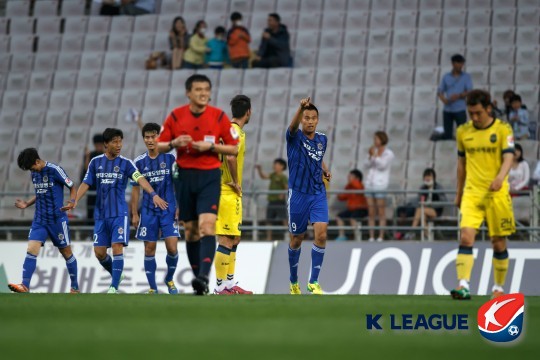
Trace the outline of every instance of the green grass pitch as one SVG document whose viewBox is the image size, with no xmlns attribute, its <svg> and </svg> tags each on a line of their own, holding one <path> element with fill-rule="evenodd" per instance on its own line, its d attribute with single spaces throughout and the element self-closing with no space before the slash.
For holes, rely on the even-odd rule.
<svg viewBox="0 0 540 360">
<path fill-rule="evenodd" d="M 477 359 L 536 359 L 539 351 L 540 319 L 540 297 L 526 297 L 524 333 L 514 346 L 498 346 L 487 342 L 479 335 L 476 324 L 476 312 L 488 297 L 475 297 L 470 301 L 457 302 L 448 297 L 426 296 L 291 296 L 278 295 L 196 297 L 187 295 L 171 296 L 167 295 L 37 294 L 0 294 L 0 350 L 2 359 L 221 359 L 309 359 Z M 366 331 L 366 314 L 385 314 L 469 314 L 469 331 Z"/>
</svg>

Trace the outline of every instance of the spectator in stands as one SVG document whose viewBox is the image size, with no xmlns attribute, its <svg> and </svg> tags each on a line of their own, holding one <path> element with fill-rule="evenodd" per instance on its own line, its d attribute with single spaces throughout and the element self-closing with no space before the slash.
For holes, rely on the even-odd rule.
<svg viewBox="0 0 540 360">
<path fill-rule="evenodd" d="M 370 147 L 368 156 L 364 162 L 368 170 L 365 185 L 367 190 L 372 192 L 366 194 L 368 205 L 368 223 L 370 227 L 375 226 L 377 213 L 379 218 L 379 226 L 383 227 L 386 226 L 385 203 L 386 193 L 389 183 L 391 164 L 394 158 L 394 153 L 387 146 L 389 140 L 387 134 L 382 131 L 377 131 L 374 136 L 374 144 Z M 377 241 L 383 241 L 385 230 L 381 228 Z M 374 241 L 375 230 L 370 228 L 369 232 L 370 236 L 369 241 Z"/>
<path fill-rule="evenodd" d="M 288 179 L 284 172 L 288 166 L 284 159 L 279 158 L 274 160 L 273 165 L 273 172 L 270 174 L 266 174 L 262 169 L 261 165 L 256 165 L 259 175 L 263 179 L 270 179 L 269 190 L 288 190 Z M 286 225 L 287 218 L 285 194 L 268 194 L 268 201 L 266 218 L 269 223 L 280 222 L 284 225 Z M 272 230 L 267 230 L 267 240 L 272 240 Z"/>
<path fill-rule="evenodd" d="M 238 12 L 232 12 L 230 19 L 233 24 L 227 35 L 227 41 L 230 60 L 233 67 L 236 68 L 246 69 L 248 66 L 248 62 L 250 55 L 249 43 L 252 41 L 248 29 L 243 26 L 242 19 L 242 15 Z"/>
<path fill-rule="evenodd" d="M 467 121 L 466 105 L 465 100 L 467 94 L 473 87 L 471 76 L 463 70 L 465 59 L 462 55 L 458 54 L 452 56 L 451 60 L 452 64 L 452 71 L 445 74 L 441 81 L 438 90 L 438 97 L 444 103 L 443 120 L 443 124 L 444 130 L 443 139 L 449 140 L 453 139 L 453 122 L 456 121 L 456 127 L 463 124 Z"/>
<path fill-rule="evenodd" d="M 367 208 L 367 201 L 364 194 L 344 193 L 338 195 L 338 200 L 347 202 L 347 209 L 339 213 L 336 219 L 337 225 L 341 227 L 345 225 L 344 219 L 350 219 L 351 226 L 356 226 L 357 220 L 366 217 L 368 213 Z M 363 178 L 363 174 L 358 169 L 350 170 L 348 177 L 348 182 L 344 190 L 364 190 L 364 186 L 362 182 Z M 347 240 L 344 229 L 339 229 L 339 236 L 335 239 L 338 241 Z"/>
<path fill-rule="evenodd" d="M 532 179 L 537 183 L 535 184 L 540 184 L 540 161 L 538 161 L 533 174 L 532 177 Z"/>
<path fill-rule="evenodd" d="M 221 26 L 216 27 L 214 32 L 215 36 L 214 38 L 209 40 L 207 44 L 209 51 L 206 55 L 206 63 L 210 68 L 215 69 L 223 69 L 224 64 L 228 59 L 228 55 L 227 44 L 225 40 L 225 28 Z"/>
<path fill-rule="evenodd" d="M 200 69 L 204 67 L 205 63 L 205 56 L 209 51 L 207 44 L 207 39 L 205 35 L 207 27 L 205 20 L 199 20 L 196 24 L 193 33 L 190 38 L 188 49 L 184 53 L 184 59 L 183 67 L 187 69 Z"/>
<path fill-rule="evenodd" d="M 510 170 L 508 179 L 510 186 L 510 192 L 513 193 L 512 196 L 520 196 L 514 193 L 518 192 L 526 191 L 530 188 L 528 188 L 530 180 L 530 169 L 528 163 L 524 159 L 523 154 L 523 150 L 521 145 L 516 143 L 515 148 L 514 160 L 512 166 Z"/>
<path fill-rule="evenodd" d="M 153 14 L 155 11 L 155 0 L 102 0 L 102 6 L 100 9 L 100 15 L 114 16 L 119 14 L 133 16 L 138 15 Z"/>
<path fill-rule="evenodd" d="M 291 65 L 290 46 L 290 36 L 286 26 L 282 24 L 280 16 L 276 13 L 271 13 L 268 17 L 268 28 L 265 29 L 262 35 L 262 40 L 256 57 L 253 63 L 253 67 L 266 68 L 286 67 Z"/>
<path fill-rule="evenodd" d="M 169 36 L 169 42 L 172 53 L 171 60 L 171 69 L 173 70 L 180 69 L 182 65 L 183 54 L 189 45 L 190 36 L 187 30 L 184 19 L 181 17 L 176 17 L 173 21 L 172 27 Z"/>
<path fill-rule="evenodd" d="M 511 98 L 515 95 L 514 91 L 509 89 L 510 90 L 506 90 L 503 94 L 503 99 L 505 106 L 504 111 L 505 116 L 506 114 L 506 120 L 510 119 L 510 113 L 512 109 L 511 104 Z"/>
<path fill-rule="evenodd" d="M 433 206 L 438 202 L 443 202 L 447 201 L 445 194 L 443 193 L 433 192 L 444 189 L 436 182 L 436 174 L 433 168 L 426 168 L 423 173 L 423 180 L 424 184 L 421 186 L 418 198 L 419 204 L 425 204 L 423 206 L 418 205 L 416 208 L 412 225 L 412 229 L 417 228 L 422 222 L 422 217 L 425 225 L 427 221 L 441 216 L 444 209 L 442 206 Z M 404 236 L 406 240 L 410 240 L 414 239 L 415 233 L 410 232 Z M 426 238 L 428 235 L 426 230 L 426 232 Z"/>
<path fill-rule="evenodd" d="M 91 159 L 104 153 L 104 142 L 102 134 L 95 134 L 93 137 L 93 142 L 94 150 L 90 151 L 86 148 L 83 160 L 84 167 L 81 170 L 80 181 L 82 182 L 88 168 Z M 94 219 L 94 209 L 96 201 L 96 194 L 89 194 L 87 197 L 87 219 Z M 88 190 L 96 192 L 96 186 L 92 185 Z"/>
<path fill-rule="evenodd" d="M 520 95 L 514 94 L 510 100 L 511 109 L 508 120 L 512 126 L 514 134 L 515 139 L 519 140 L 528 139 L 529 137 L 529 115 L 527 109 L 522 107 L 522 100 Z"/>
</svg>

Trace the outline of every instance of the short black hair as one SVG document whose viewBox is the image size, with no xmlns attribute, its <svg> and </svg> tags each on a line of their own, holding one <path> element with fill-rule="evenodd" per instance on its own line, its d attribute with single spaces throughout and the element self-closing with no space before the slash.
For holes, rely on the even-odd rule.
<svg viewBox="0 0 540 360">
<path fill-rule="evenodd" d="M 224 27 L 222 26 L 217 26 L 214 31 L 215 35 L 221 34 L 225 34 L 226 31 Z"/>
<path fill-rule="evenodd" d="M 350 171 L 350 174 L 356 177 L 359 181 L 363 181 L 363 175 L 361 171 L 357 169 L 354 169 Z"/>
<path fill-rule="evenodd" d="M 427 176 L 432 176 L 435 183 L 436 179 L 436 173 L 434 169 L 432 168 L 426 168 L 423 173 L 423 178 Z"/>
<path fill-rule="evenodd" d="M 451 58 L 451 62 L 460 63 L 465 63 L 466 60 L 465 59 L 463 55 L 459 54 L 454 54 Z"/>
<path fill-rule="evenodd" d="M 281 18 L 279 14 L 275 13 L 271 13 L 267 16 L 274 18 L 278 23 L 281 23 Z"/>
<path fill-rule="evenodd" d="M 230 17 L 230 20 L 234 22 L 234 21 L 241 20 L 242 18 L 242 14 L 239 12 L 233 12 Z"/>
<path fill-rule="evenodd" d="M 510 100 L 510 104 L 515 101 L 520 101 L 518 102 L 522 103 L 522 99 L 520 95 L 516 94 L 515 94 L 511 96 Z"/>
<path fill-rule="evenodd" d="M 190 91 L 194 82 L 205 82 L 209 83 L 211 89 L 212 85 L 211 81 L 206 75 L 202 74 L 192 74 L 185 82 L 185 87 L 186 91 Z"/>
<path fill-rule="evenodd" d="M 314 110 L 317 114 L 318 117 L 319 113 L 319 112 L 317 108 L 314 104 L 310 103 L 302 109 L 305 111 L 306 110 Z"/>
<path fill-rule="evenodd" d="M 244 95 L 237 95 L 231 100 L 230 104 L 233 118 L 239 119 L 240 118 L 246 115 L 247 111 L 251 109 L 251 103 L 250 98 Z"/>
<path fill-rule="evenodd" d="M 93 137 L 93 144 L 103 143 L 104 142 L 103 137 L 103 135 L 101 134 L 95 134 Z"/>
<path fill-rule="evenodd" d="M 520 156 L 517 159 L 518 162 L 523 162 L 524 160 L 523 154 L 523 150 L 522 146 L 518 143 L 516 143 L 514 147 L 516 151 L 517 150 L 521 151 L 520 152 Z"/>
<path fill-rule="evenodd" d="M 486 108 L 491 105 L 491 95 L 487 91 L 479 89 L 475 89 L 468 92 L 466 100 L 467 106 L 474 106 L 480 104 L 482 105 L 482 107 Z"/>
<path fill-rule="evenodd" d="M 108 143 L 109 142 L 115 137 L 121 137 L 119 138 L 123 139 L 123 134 L 122 130 L 115 128 L 106 128 L 103 133 L 103 137 L 104 143 Z"/>
<path fill-rule="evenodd" d="M 141 132 L 142 134 L 143 139 L 144 137 L 146 132 L 155 132 L 159 135 L 161 130 L 161 126 L 155 123 L 146 123 L 142 128 Z"/>
<path fill-rule="evenodd" d="M 38 153 L 36 148 L 26 148 L 19 153 L 17 160 L 18 167 L 22 170 L 26 171 L 31 169 L 32 166 L 35 165 L 36 161 L 41 159 Z"/>
<path fill-rule="evenodd" d="M 287 162 L 282 158 L 278 158 L 274 160 L 274 163 L 277 163 L 281 165 L 284 171 L 285 170 L 287 169 Z"/>
</svg>

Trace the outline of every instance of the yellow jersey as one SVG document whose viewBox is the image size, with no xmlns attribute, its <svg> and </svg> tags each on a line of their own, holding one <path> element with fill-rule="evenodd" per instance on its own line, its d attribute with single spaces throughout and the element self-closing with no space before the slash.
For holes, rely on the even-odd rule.
<svg viewBox="0 0 540 360">
<path fill-rule="evenodd" d="M 483 129 L 477 129 L 471 120 L 457 128 L 456 133 L 458 156 L 466 158 L 466 175 L 464 191 L 474 193 L 483 193 L 488 192 L 491 184 L 499 172 L 503 161 L 503 154 L 508 153 L 514 153 L 514 140 L 512 128 L 508 123 L 503 122 L 499 119 L 494 119 L 493 123 L 487 128 Z M 509 189 L 508 176 L 504 180 L 500 193 L 508 194 Z"/>
<path fill-rule="evenodd" d="M 239 135 L 237 162 L 238 184 L 242 187 L 242 175 L 244 166 L 245 144 L 245 140 L 246 136 L 244 131 L 240 127 L 237 123 L 232 123 L 232 125 L 235 129 Z M 233 180 L 227 161 L 225 154 L 222 157 L 221 174 L 222 172 L 221 181 L 221 192 L 234 192 L 230 186 L 225 184 L 233 182 Z"/>
</svg>

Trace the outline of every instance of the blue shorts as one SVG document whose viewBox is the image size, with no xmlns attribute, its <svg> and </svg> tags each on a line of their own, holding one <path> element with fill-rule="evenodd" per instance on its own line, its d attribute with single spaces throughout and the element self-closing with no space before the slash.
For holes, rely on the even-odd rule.
<svg viewBox="0 0 540 360">
<path fill-rule="evenodd" d="M 125 246 L 127 246 L 129 241 L 129 225 L 127 216 L 121 216 L 104 219 L 95 220 L 93 240 L 94 240 L 93 246 L 105 246 L 109 248 L 114 243 L 121 243 Z"/>
<path fill-rule="evenodd" d="M 44 244 L 48 236 L 50 237 L 54 245 L 58 248 L 64 248 L 70 245 L 69 228 L 68 221 L 67 217 L 59 220 L 53 224 L 41 224 L 33 222 L 28 236 L 28 240 L 40 241 Z"/>
<path fill-rule="evenodd" d="M 305 233 L 309 222 L 313 223 L 322 222 L 327 224 L 329 220 L 328 209 L 328 204 L 326 196 L 326 193 L 314 194 L 305 194 L 289 189 L 287 206 L 288 212 L 289 232 L 295 235 L 299 235 Z"/>
<path fill-rule="evenodd" d="M 170 212 L 165 214 L 159 215 L 148 214 L 142 213 L 136 233 L 137 240 L 152 241 L 156 242 L 159 238 L 163 239 L 170 237 L 179 237 L 178 229 L 175 217 L 175 212 Z M 161 238 L 160 235 L 160 229 L 161 231 Z"/>
</svg>

